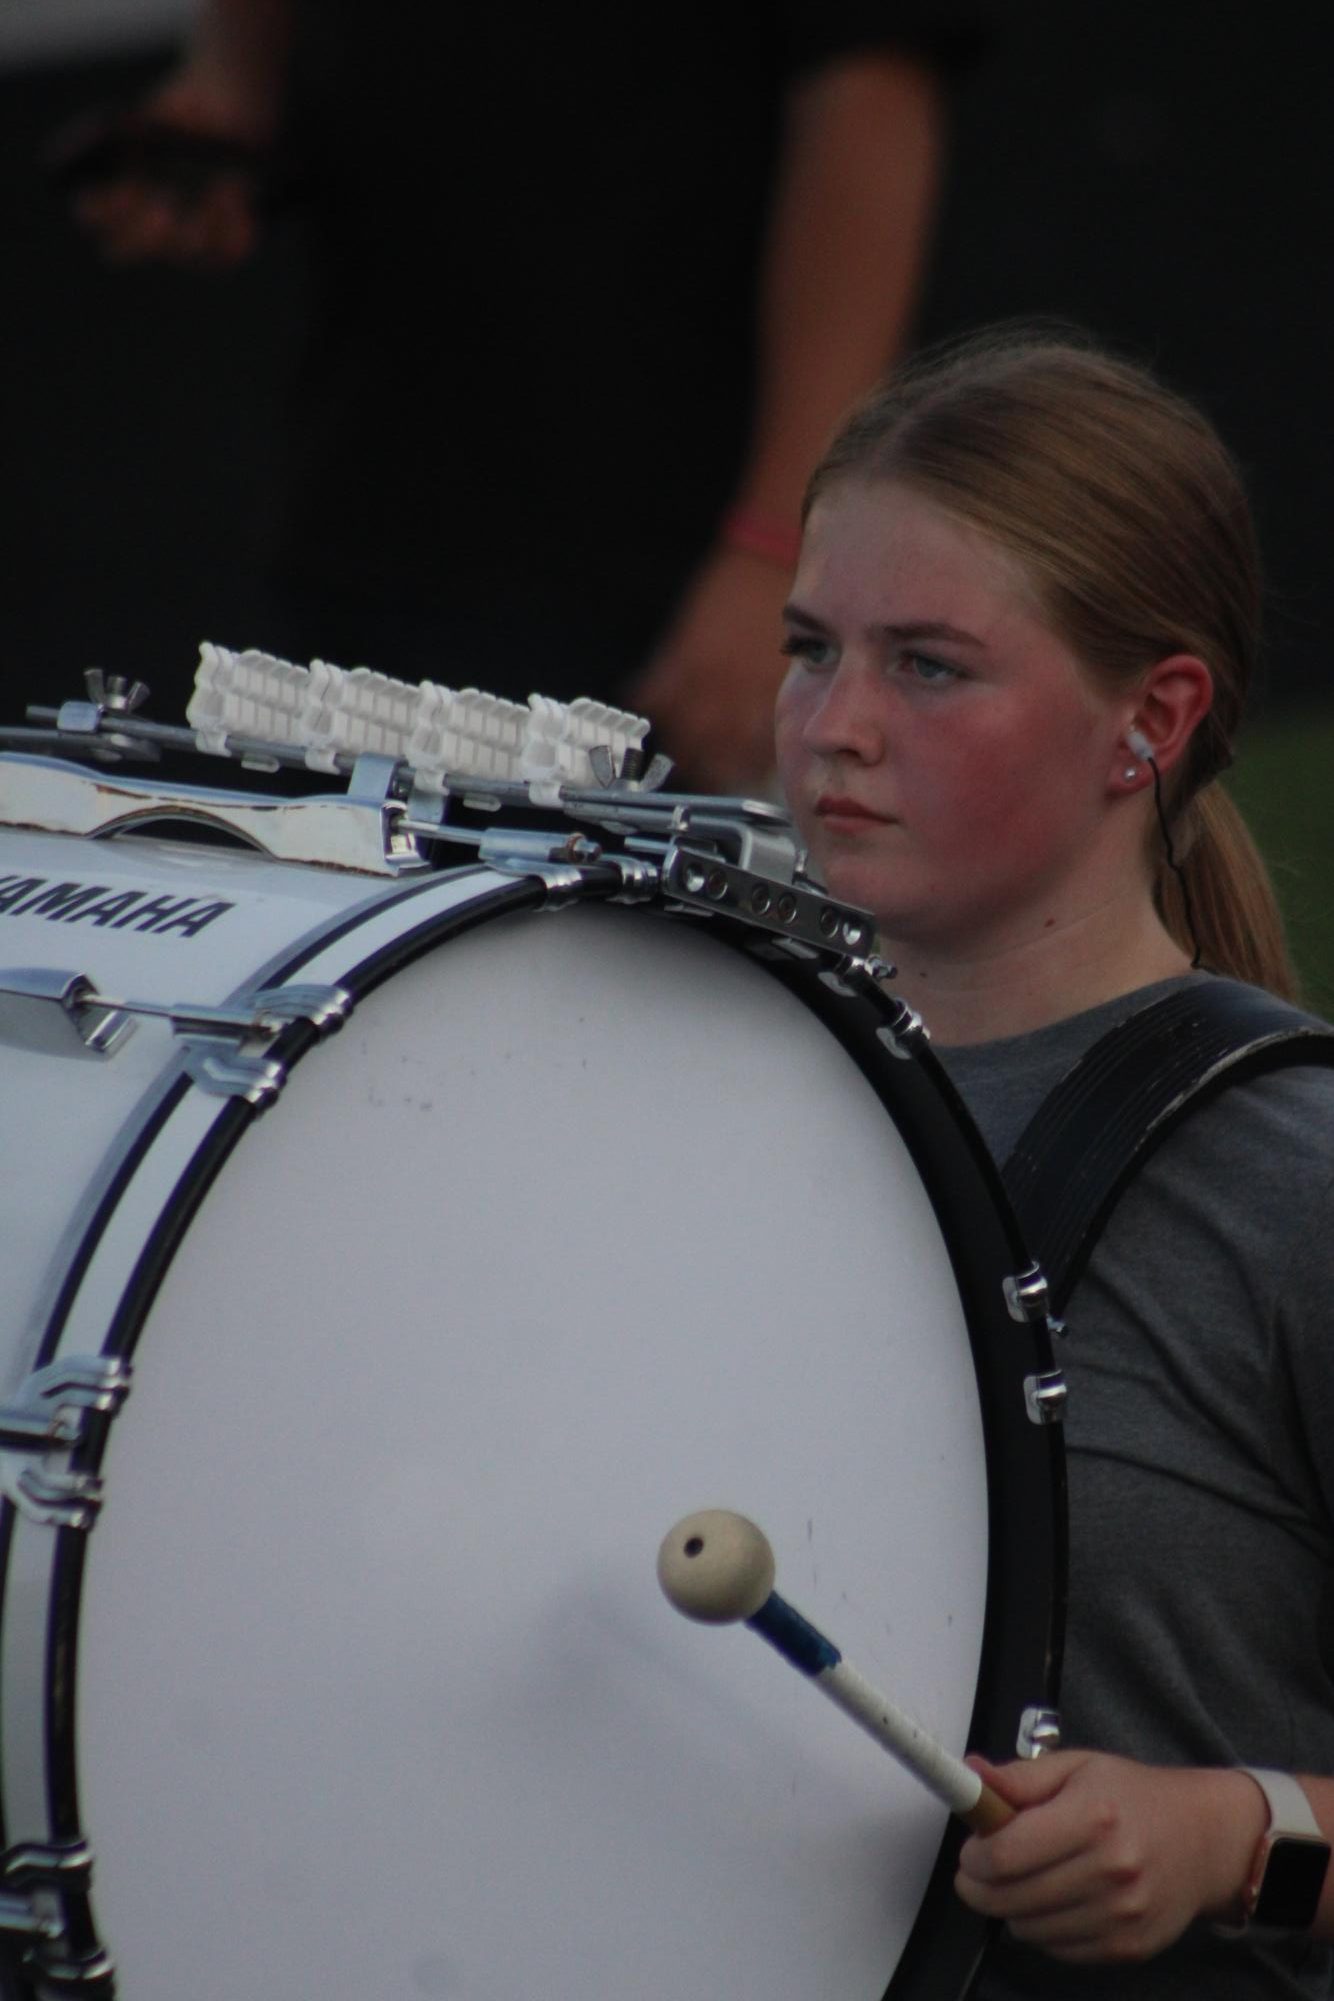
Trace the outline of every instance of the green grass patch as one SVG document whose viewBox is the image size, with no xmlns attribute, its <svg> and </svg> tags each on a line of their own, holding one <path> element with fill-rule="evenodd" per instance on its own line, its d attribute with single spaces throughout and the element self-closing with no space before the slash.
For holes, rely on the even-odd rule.
<svg viewBox="0 0 1334 2001">
<path fill-rule="evenodd" d="M 1242 740 L 1238 762 L 1226 782 L 1265 857 L 1283 910 L 1290 944 L 1303 984 L 1306 1005 L 1334 1019 L 1334 708 L 1321 708 L 1255 725 Z"/>
</svg>

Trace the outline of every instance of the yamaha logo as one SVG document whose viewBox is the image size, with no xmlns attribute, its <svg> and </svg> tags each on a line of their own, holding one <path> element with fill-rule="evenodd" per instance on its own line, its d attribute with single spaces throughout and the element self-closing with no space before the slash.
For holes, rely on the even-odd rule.
<svg viewBox="0 0 1334 2001">
<path fill-rule="evenodd" d="M 236 905 L 223 899 L 168 895 L 12 874 L 0 876 L 0 915 L 33 915 L 67 923 L 90 922 L 104 928 L 129 929 L 152 934 L 180 933 L 191 938 Z"/>
</svg>

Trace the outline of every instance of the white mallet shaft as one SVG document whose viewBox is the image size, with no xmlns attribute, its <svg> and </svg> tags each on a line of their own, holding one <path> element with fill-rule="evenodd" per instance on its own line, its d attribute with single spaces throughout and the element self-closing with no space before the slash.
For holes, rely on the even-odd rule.
<svg viewBox="0 0 1334 2001">
<path fill-rule="evenodd" d="M 665 1537 L 658 1555 L 658 1578 L 668 1600 L 687 1617 L 707 1623 L 743 1623 L 760 1634 L 969 1826 L 982 1833 L 993 1832 L 1013 1818 L 1014 1810 L 969 1767 L 929 1736 L 914 1720 L 870 1684 L 817 1629 L 773 1590 L 775 1567 L 772 1551 L 762 1531 L 745 1517 L 723 1510 L 708 1510 L 684 1518 Z"/>
</svg>

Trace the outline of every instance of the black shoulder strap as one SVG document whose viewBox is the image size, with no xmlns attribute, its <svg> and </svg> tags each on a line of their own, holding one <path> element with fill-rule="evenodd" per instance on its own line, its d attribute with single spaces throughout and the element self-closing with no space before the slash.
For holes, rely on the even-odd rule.
<svg viewBox="0 0 1334 2001">
<path fill-rule="evenodd" d="M 1130 1179 L 1183 1116 L 1227 1086 L 1268 1070 L 1299 1064 L 1334 1064 L 1334 1028 L 1255 988 L 1221 979 L 1195 983 L 1136 1013 L 1093 1045 L 1040 1105 L 1004 1167 L 1003 1176 L 1028 1246 L 1046 1274 L 1054 1311 L 1062 1311 L 1113 1208 Z"/>
</svg>

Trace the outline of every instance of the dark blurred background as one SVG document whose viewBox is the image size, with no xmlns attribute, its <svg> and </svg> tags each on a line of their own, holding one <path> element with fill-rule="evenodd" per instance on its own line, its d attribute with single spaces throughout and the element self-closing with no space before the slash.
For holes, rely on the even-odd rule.
<svg viewBox="0 0 1334 2001">
<path fill-rule="evenodd" d="M 1248 470 L 1271 586 L 1268 667 L 1236 786 L 1275 867 L 1313 997 L 1334 1005 L 1334 956 L 1324 911 L 1334 867 L 1334 698 L 1324 670 L 1334 595 L 1325 539 L 1334 510 L 1333 407 L 1323 269 L 1334 232 L 1334 131 L 1311 11 L 1226 0 L 998 5 L 990 57 L 958 90 L 948 185 L 918 332 L 923 339 L 1015 313 L 1069 315 L 1145 356 L 1207 407 Z M 69 224 L 38 163 L 48 136 L 74 114 L 134 97 L 170 59 L 183 0 L 0 0 L 0 206 L 5 254 L 0 336 L 4 466 L 1 718 L 19 721 L 25 704 L 78 692 L 80 671 L 92 663 L 151 682 L 156 715 L 180 717 L 201 638 L 262 646 L 252 580 L 273 507 L 275 413 L 301 337 L 301 269 L 281 226 L 249 267 L 223 280 L 103 268 Z"/>
</svg>

